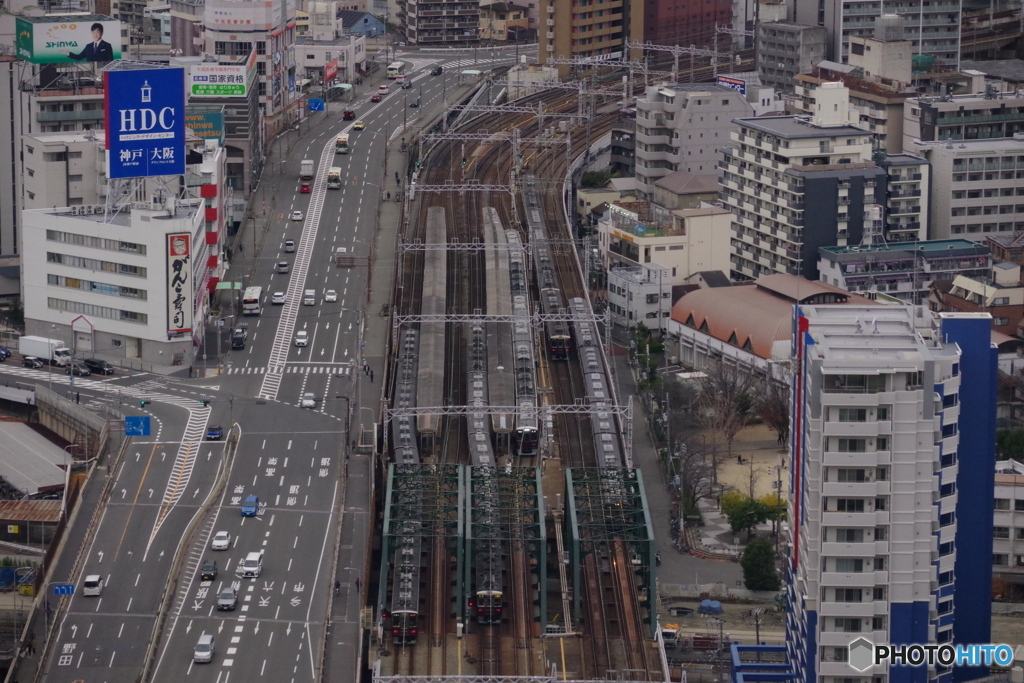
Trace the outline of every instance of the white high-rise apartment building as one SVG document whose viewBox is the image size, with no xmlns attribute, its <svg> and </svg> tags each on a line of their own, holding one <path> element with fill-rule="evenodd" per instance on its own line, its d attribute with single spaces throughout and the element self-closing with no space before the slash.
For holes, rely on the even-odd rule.
<svg viewBox="0 0 1024 683">
<path fill-rule="evenodd" d="M 797 310 L 793 388 L 793 425 L 790 501 L 791 537 L 787 549 L 788 599 L 787 646 L 795 680 L 804 683 L 912 683 L 966 681 L 983 675 L 978 669 L 874 666 L 863 672 L 849 664 L 850 646 L 863 637 L 873 643 L 989 643 L 990 634 L 991 575 L 994 468 L 996 352 L 991 343 L 991 318 L 986 314 L 963 313 L 933 314 L 921 306 L 801 306 Z"/>
</svg>

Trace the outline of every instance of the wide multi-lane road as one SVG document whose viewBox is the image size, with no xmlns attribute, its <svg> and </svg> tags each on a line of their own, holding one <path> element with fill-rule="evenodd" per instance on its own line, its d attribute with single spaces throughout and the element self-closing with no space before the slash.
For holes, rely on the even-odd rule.
<svg viewBox="0 0 1024 683">
<path fill-rule="evenodd" d="M 397 144 L 401 127 L 438 104 L 458 84 L 460 69 L 474 68 L 472 55 L 403 55 L 413 87 L 405 91 L 393 83 L 381 103 L 369 103 L 369 92 L 352 103 L 331 103 L 332 108 L 354 110 L 366 129 L 351 130 L 353 121 L 324 125 L 275 153 L 280 176 L 257 191 L 271 218 L 247 285 L 261 285 L 265 300 L 261 316 L 249 318 L 247 347 L 231 352 L 225 373 L 216 379 L 189 383 L 133 377 L 75 380 L 85 404 L 122 392 L 130 396 L 150 395 L 155 435 L 134 440 L 121 466 L 82 565 L 81 576 L 100 573 L 106 584 L 101 597 L 83 597 L 80 589 L 55 616 L 55 645 L 44 667 L 44 678 L 61 683 L 135 681 L 141 672 L 164 587 L 174 577 L 178 585 L 155 659 L 154 681 L 228 681 L 230 677 L 292 683 L 318 677 L 326 611 L 333 588 L 335 544 L 350 421 L 359 424 L 358 385 L 372 380 L 361 368 L 365 361 L 379 383 L 383 350 L 361 348 L 368 271 L 365 266 L 338 268 L 333 257 L 340 246 L 359 259 L 371 253 L 382 197 L 397 195 L 396 169 L 405 183 L 404 169 L 385 168 L 385 143 Z M 207 423 L 229 424 L 237 421 L 238 442 L 225 487 L 208 516 L 198 519 L 225 455 L 224 443 L 202 440 Z M 180 576 L 169 577 L 171 561 L 191 521 L 199 523 Z M 263 552 L 262 574 L 254 580 L 235 577 L 236 567 L 248 552 Z M 193 649 L 203 633 L 214 635 L 215 653 L 210 664 L 193 663 Z M 300 194 L 299 164 L 303 159 L 313 159 L 317 172 L 310 194 Z M 239 602 L 234 611 L 217 611 L 216 594 L 227 585 L 237 587 Z M 260 497 L 259 515 L 242 518 L 239 504 L 249 494 Z M 222 529 L 232 535 L 228 551 L 212 551 L 209 539 Z M 219 575 L 212 581 L 200 581 L 200 565 L 209 558 L 217 561 Z M 326 170 L 334 165 L 342 168 L 342 188 L 326 189 Z M 351 153 L 334 154 L 334 139 L 348 130 Z M 493 63 L 481 50 L 476 66 L 513 61 L 509 53 L 499 53 Z M 45 378 L 41 372 L 4 366 L 0 371 Z M 298 407 L 305 393 L 316 396 L 313 410 Z M 302 291 L 316 290 L 316 304 L 302 305 Z M 294 346 L 295 332 L 306 331 L 309 346 Z M 271 294 L 287 293 L 285 305 L 271 305 Z M 342 558 L 341 567 L 359 567 L 363 559 Z M 209 409 L 198 404 L 199 393 L 214 397 Z M 276 273 L 276 262 L 289 260 L 289 274 Z M 428 75 L 434 65 L 444 66 L 444 76 Z M 284 241 L 295 240 L 296 252 L 284 252 Z M 325 290 L 335 290 L 337 301 L 324 302 Z M 302 211 L 303 220 L 291 220 L 292 211 Z"/>
</svg>

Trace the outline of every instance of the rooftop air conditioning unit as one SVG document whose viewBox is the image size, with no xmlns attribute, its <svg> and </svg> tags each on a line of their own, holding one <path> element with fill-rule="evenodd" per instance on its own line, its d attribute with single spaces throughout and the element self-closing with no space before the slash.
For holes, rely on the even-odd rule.
<svg viewBox="0 0 1024 683">
<path fill-rule="evenodd" d="M 72 206 L 71 209 L 71 214 L 78 216 L 80 212 L 80 208 L 77 206 Z"/>
<path fill-rule="evenodd" d="M 93 213 L 93 206 L 91 205 L 86 205 L 83 207 L 85 215 L 92 215 Z"/>
</svg>

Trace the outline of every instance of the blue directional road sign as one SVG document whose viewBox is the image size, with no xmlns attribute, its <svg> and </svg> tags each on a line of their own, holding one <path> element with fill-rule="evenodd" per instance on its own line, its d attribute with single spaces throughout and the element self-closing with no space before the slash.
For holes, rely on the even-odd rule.
<svg viewBox="0 0 1024 683">
<path fill-rule="evenodd" d="M 53 593 L 56 595 L 73 595 L 75 587 L 74 584 L 53 584 Z"/>
<path fill-rule="evenodd" d="M 125 436 L 148 436 L 151 434 L 150 427 L 150 416 L 125 416 Z"/>
<path fill-rule="evenodd" d="M 325 99 L 312 98 L 308 100 L 310 112 L 325 111 Z"/>
</svg>

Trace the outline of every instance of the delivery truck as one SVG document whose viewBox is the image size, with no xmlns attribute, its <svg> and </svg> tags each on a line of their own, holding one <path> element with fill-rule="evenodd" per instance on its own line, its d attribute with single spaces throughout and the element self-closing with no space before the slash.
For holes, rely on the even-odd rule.
<svg viewBox="0 0 1024 683">
<path fill-rule="evenodd" d="M 309 180 L 313 178 L 314 174 L 314 164 L 313 160 L 307 160 L 309 159 L 301 161 L 301 167 L 300 178 L 303 180 Z"/>
<path fill-rule="evenodd" d="M 67 348 L 61 340 L 51 339 L 35 336 L 21 336 L 19 340 L 19 353 L 23 356 L 35 356 L 57 366 L 67 366 L 72 360 L 72 350 Z"/>
</svg>

